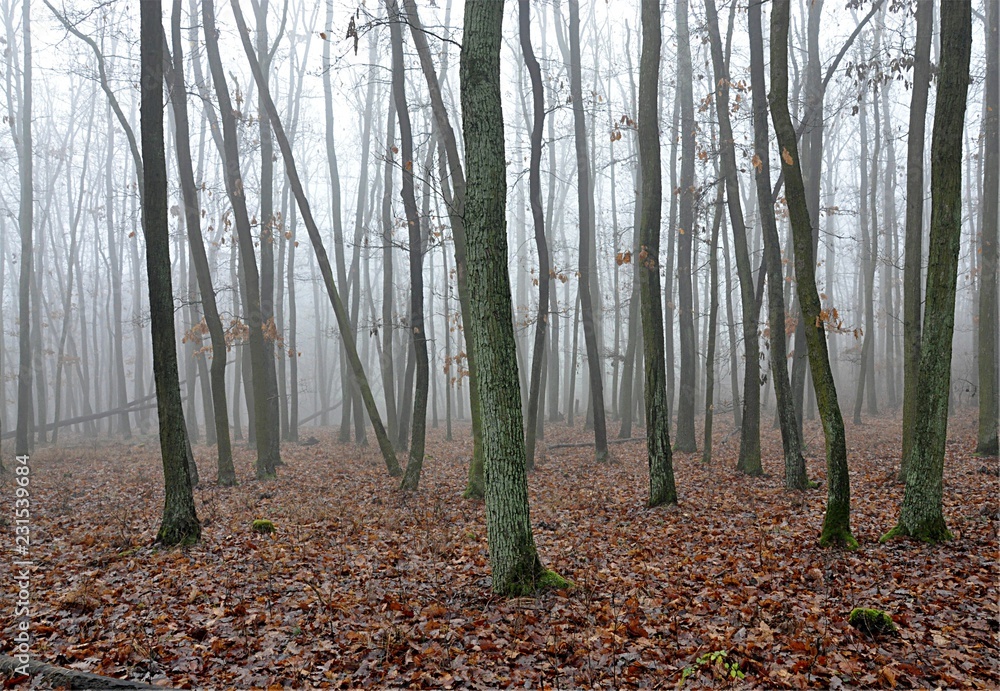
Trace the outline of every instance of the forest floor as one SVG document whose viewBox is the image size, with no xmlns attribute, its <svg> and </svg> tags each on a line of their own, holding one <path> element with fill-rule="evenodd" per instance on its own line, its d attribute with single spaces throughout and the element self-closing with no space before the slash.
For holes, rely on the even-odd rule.
<svg viewBox="0 0 1000 691">
<path fill-rule="evenodd" d="M 856 552 L 818 547 L 826 495 L 821 430 L 807 422 L 808 474 L 822 485 L 803 494 L 783 490 L 779 433 L 764 424 L 764 479 L 734 472 L 739 437 L 719 418 L 714 462 L 703 466 L 700 453 L 674 455 L 679 507 L 644 509 L 648 483 L 644 441 L 613 445 L 614 463 L 598 465 L 586 448 L 548 449 L 546 445 L 587 441 L 585 431 L 550 424 L 537 471 L 529 479 L 535 539 L 543 562 L 574 582 L 576 589 L 511 600 L 491 596 L 483 503 L 462 500 L 471 445 L 464 427 L 461 440 L 445 442 L 443 430 L 430 430 L 421 489 L 405 495 L 386 474 L 376 449 L 332 444 L 329 432 L 308 430 L 322 442 L 311 446 L 286 445 L 277 481 L 254 481 L 251 451 L 237 444 L 238 487 L 215 487 L 213 448 L 195 447 L 203 482 L 195 491 L 203 542 L 189 549 L 163 550 L 152 547 L 162 508 L 162 475 L 155 441 L 40 449 L 31 459 L 33 658 L 80 670 L 184 688 L 383 687 L 732 687 L 741 688 L 938 687 L 997 688 L 1000 684 L 998 545 L 1000 517 L 997 459 L 974 458 L 974 419 L 961 416 L 952 421 L 945 469 L 945 514 L 955 540 L 935 547 L 906 541 L 878 544 L 897 517 L 904 487 L 895 481 L 899 421 L 887 417 L 848 427 Z M 848 626 L 847 617 L 854 606 L 884 609 L 899 623 L 899 636 L 873 639 Z M 12 653 L 13 597 L 7 594 L 0 616 L 4 654 Z M 250 524 L 261 517 L 275 522 L 273 535 L 254 534 Z M 1 480 L 0 495 L 13 504 L 11 475 Z M 14 539 L 9 510 L 3 509 L 3 533 Z"/>
</svg>

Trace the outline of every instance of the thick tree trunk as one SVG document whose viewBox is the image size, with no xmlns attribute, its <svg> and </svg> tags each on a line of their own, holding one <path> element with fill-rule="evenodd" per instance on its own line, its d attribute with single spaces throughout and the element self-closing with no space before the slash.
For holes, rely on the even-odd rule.
<svg viewBox="0 0 1000 691">
<path fill-rule="evenodd" d="M 163 129 L 163 71 L 164 53 L 161 3 L 141 2 L 141 123 L 144 189 L 143 197 L 146 256 L 160 443 L 165 485 L 165 504 L 157 540 L 167 545 L 192 544 L 200 539 L 200 527 L 195 510 L 191 478 L 188 473 L 188 446 L 178 378 L 174 323 L 167 203 L 167 178 Z"/>
<path fill-rule="evenodd" d="M 481 383 L 486 482 L 486 513 L 493 592 L 502 595 L 521 595 L 548 585 L 565 586 L 565 581 L 542 568 L 535 546 L 530 522 L 522 420 L 512 318 L 505 217 L 506 181 L 500 82 L 500 52 L 504 4 L 495 0 L 467 0 L 461 56 L 461 97 L 464 120 L 465 147 L 469 174 L 466 202 L 471 320 L 469 324 Z"/>
<path fill-rule="evenodd" d="M 771 21 L 771 85 L 770 106 L 785 176 L 790 219 L 794 239 L 796 288 L 803 317 L 811 370 L 826 441 L 826 455 L 828 478 L 828 499 L 820 545 L 840 544 L 850 548 L 858 547 L 850 531 L 850 489 L 845 432 L 829 361 L 821 306 L 815 280 L 815 266 L 810 215 L 807 205 L 794 129 L 788 109 L 788 50 L 789 0 L 774 0 Z"/>
<path fill-rule="evenodd" d="M 898 524 L 883 537 L 882 542 L 897 536 L 907 536 L 927 542 L 937 542 L 952 538 L 943 516 L 943 468 L 947 433 L 956 289 L 961 236 L 962 204 L 961 196 L 964 119 L 966 113 L 972 36 L 971 0 L 955 0 L 941 16 L 941 58 L 931 146 L 932 211 L 926 289 L 926 298 L 917 395 L 918 402 L 912 452 L 909 460 L 905 491 Z"/>
<path fill-rule="evenodd" d="M 669 433 L 669 417 L 666 393 L 666 374 L 659 269 L 659 256 L 662 192 L 658 105 L 659 70 L 661 45 L 661 20 L 658 0 L 643 0 L 641 7 L 642 41 L 640 64 L 638 110 L 638 128 L 642 189 L 642 208 L 640 226 L 640 251 L 634 259 L 638 264 L 643 332 L 643 348 L 645 367 L 644 390 L 649 488 L 648 507 L 677 503 Z"/>
<path fill-rule="evenodd" d="M 19 364 L 16 434 L 15 451 L 17 455 L 27 455 L 31 450 L 34 422 L 32 388 L 31 314 L 34 259 L 33 254 L 33 205 L 34 201 L 33 180 L 32 97 L 32 67 L 30 3 L 22 1 L 22 24 L 21 29 L 23 53 L 21 109 L 17 117 L 20 127 L 19 137 L 14 138 L 19 144 L 19 178 L 20 190 L 18 222 L 21 242 L 19 287 L 18 330 Z M 37 312 L 39 299 L 36 293 L 34 300 Z"/>
</svg>

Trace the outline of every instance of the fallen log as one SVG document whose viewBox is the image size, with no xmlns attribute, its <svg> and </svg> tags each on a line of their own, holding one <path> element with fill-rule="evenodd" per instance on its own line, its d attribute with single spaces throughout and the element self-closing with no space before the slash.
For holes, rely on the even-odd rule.
<svg viewBox="0 0 1000 691">
<path fill-rule="evenodd" d="M 25 665 L 15 658 L 5 655 L 0 655 L 0 672 L 7 678 L 14 679 L 26 666 L 29 677 L 34 677 L 52 687 L 62 687 L 70 689 L 161 689 L 170 687 L 155 686 L 138 681 L 113 678 L 40 662 L 32 659 Z"/>
</svg>

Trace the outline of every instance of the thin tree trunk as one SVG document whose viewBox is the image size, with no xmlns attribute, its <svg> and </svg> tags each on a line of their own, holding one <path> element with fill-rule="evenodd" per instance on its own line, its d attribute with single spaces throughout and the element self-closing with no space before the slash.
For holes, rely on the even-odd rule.
<svg viewBox="0 0 1000 691">
<path fill-rule="evenodd" d="M 828 357 L 825 329 L 815 278 L 815 265 L 811 224 L 806 199 L 794 129 L 788 109 L 788 44 L 789 0 L 774 0 L 771 19 L 771 83 L 770 106 L 785 176 L 790 219 L 795 248 L 796 289 L 804 321 L 811 368 L 825 437 L 828 480 L 828 498 L 820 545 L 839 544 L 852 549 L 858 546 L 850 531 L 850 488 L 844 427 Z"/>
</svg>

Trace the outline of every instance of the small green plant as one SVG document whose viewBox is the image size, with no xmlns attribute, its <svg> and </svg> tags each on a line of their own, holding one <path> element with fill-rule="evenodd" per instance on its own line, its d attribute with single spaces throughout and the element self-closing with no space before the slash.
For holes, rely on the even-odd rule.
<svg viewBox="0 0 1000 691">
<path fill-rule="evenodd" d="M 270 534 L 275 532 L 275 526 L 272 521 L 265 519 L 257 519 L 252 522 L 251 528 L 253 532 L 261 534 Z"/>
<path fill-rule="evenodd" d="M 687 666 L 683 669 L 681 678 L 678 683 L 678 688 L 682 687 L 687 679 L 706 666 L 712 668 L 713 672 L 728 680 L 743 680 L 746 675 L 740 668 L 738 662 L 728 660 L 728 650 L 718 650 L 701 655 L 697 658 L 694 665 Z"/>
<path fill-rule="evenodd" d="M 855 608 L 849 615 L 848 622 L 851 626 L 870 636 L 887 635 L 894 635 L 898 632 L 898 628 L 893 621 L 890 615 L 878 609 L 864 608 Z"/>
</svg>

